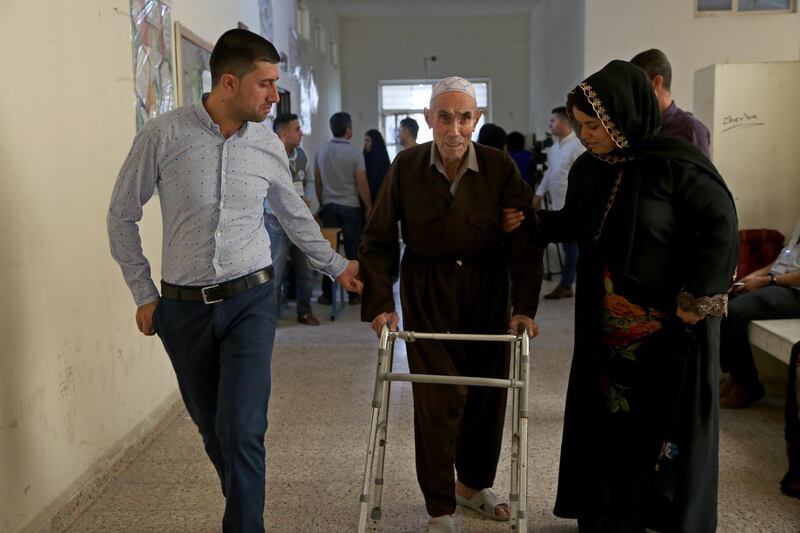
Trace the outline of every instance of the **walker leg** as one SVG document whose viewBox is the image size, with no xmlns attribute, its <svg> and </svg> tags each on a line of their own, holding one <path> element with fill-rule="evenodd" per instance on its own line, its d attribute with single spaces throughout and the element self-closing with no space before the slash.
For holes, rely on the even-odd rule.
<svg viewBox="0 0 800 533">
<path fill-rule="evenodd" d="M 379 522 L 382 516 L 381 508 L 383 485 L 384 487 L 384 471 L 387 436 L 388 422 L 389 400 L 391 388 L 391 382 L 383 379 L 381 395 L 381 405 L 377 430 L 376 455 L 376 462 L 374 476 L 374 486 L 371 500 L 372 506 L 370 514 L 370 524 L 373 531 L 378 531 Z M 392 337 L 388 343 L 386 369 L 390 372 L 393 366 L 394 340 Z"/>
<path fill-rule="evenodd" d="M 372 485 L 374 457 L 379 423 L 382 406 L 383 390 L 387 382 L 384 377 L 391 367 L 386 365 L 389 359 L 388 350 L 388 328 L 384 328 L 380 343 L 378 361 L 373 397 L 370 425 L 370 431 L 368 437 L 366 461 L 360 498 L 360 515 L 358 529 L 358 533 L 365 533 L 367 528 L 370 502 L 370 489 Z"/>
<path fill-rule="evenodd" d="M 512 424 L 511 447 L 510 490 L 509 500 L 510 506 L 511 529 L 515 531 L 519 505 L 519 470 L 520 450 L 519 427 L 519 409 L 520 405 L 518 388 L 511 388 L 512 404 Z M 520 341 L 514 341 L 511 346 L 511 361 L 510 372 L 511 378 L 515 380 L 519 379 Z"/>
<path fill-rule="evenodd" d="M 520 345 L 519 376 L 523 386 L 519 391 L 519 445 L 518 449 L 519 457 L 518 494 L 519 494 L 516 524 L 512 524 L 512 528 L 516 526 L 518 532 L 527 532 L 527 516 L 528 458 L 528 412 L 530 377 L 530 341 L 527 333 L 522 336 Z"/>
</svg>

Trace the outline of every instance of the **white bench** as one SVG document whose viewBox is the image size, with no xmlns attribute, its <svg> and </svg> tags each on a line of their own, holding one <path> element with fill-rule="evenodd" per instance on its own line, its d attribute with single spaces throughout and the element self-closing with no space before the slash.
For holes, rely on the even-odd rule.
<svg viewBox="0 0 800 533">
<path fill-rule="evenodd" d="M 790 359 L 792 347 L 800 341 L 800 319 L 784 319 L 780 320 L 763 320 L 751 321 L 748 326 L 748 335 L 750 343 L 773 356 L 788 365 Z"/>
</svg>

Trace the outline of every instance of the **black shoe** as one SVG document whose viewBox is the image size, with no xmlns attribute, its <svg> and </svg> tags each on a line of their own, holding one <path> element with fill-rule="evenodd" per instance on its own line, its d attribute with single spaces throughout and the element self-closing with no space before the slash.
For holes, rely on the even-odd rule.
<svg viewBox="0 0 800 533">
<path fill-rule="evenodd" d="M 302 324 L 314 326 L 320 325 L 320 321 L 312 314 L 311 313 L 300 316 L 298 316 L 297 321 Z"/>
<path fill-rule="evenodd" d="M 317 303 L 323 305 L 331 305 L 331 298 L 323 294 L 317 298 Z"/>
<path fill-rule="evenodd" d="M 765 390 L 762 384 L 759 383 L 751 389 L 744 387 L 735 381 L 735 380 L 730 374 L 721 386 L 719 399 L 720 407 L 724 409 L 739 409 L 747 407 L 759 400 L 765 396 Z"/>
<path fill-rule="evenodd" d="M 796 477 L 791 475 L 791 473 L 787 473 L 783 479 L 780 484 L 782 492 L 787 495 L 796 498 L 800 498 L 800 477 Z"/>
</svg>

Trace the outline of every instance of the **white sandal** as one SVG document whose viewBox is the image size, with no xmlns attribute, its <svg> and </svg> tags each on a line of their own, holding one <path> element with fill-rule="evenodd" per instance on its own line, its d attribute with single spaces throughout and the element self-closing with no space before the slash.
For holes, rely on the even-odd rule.
<svg viewBox="0 0 800 533">
<path fill-rule="evenodd" d="M 454 519 L 452 515 L 444 515 L 434 518 L 432 518 L 427 527 L 427 533 L 457 533 L 458 531 L 456 527 Z"/>
<path fill-rule="evenodd" d="M 475 493 L 473 497 L 469 499 L 456 494 L 456 500 L 458 504 L 468 508 L 483 516 L 493 520 L 505 522 L 509 520 L 511 516 L 501 516 L 496 514 L 496 509 L 498 505 L 508 505 L 507 502 L 501 502 L 496 495 L 492 492 L 490 488 L 485 488 Z"/>
</svg>

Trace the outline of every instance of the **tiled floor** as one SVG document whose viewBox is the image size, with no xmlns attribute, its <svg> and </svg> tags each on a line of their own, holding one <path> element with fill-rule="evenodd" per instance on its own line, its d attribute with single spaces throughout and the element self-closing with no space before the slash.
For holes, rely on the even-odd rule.
<svg viewBox="0 0 800 533">
<path fill-rule="evenodd" d="M 356 530 L 372 389 L 375 370 L 377 341 L 366 325 L 358 322 L 358 308 L 347 307 L 333 324 L 326 318 L 327 306 L 315 308 L 323 323 L 320 327 L 299 326 L 293 319 L 293 309 L 284 310 L 274 354 L 270 425 L 267 437 L 267 531 L 280 533 L 307 532 L 351 532 Z M 203 452 L 199 436 L 187 415 L 180 415 L 71 527 L 70 532 L 175 532 L 219 532 L 223 501 L 216 476 Z M 781 495 L 777 485 L 786 468 L 782 431 L 782 382 L 768 382 L 769 396 L 751 409 L 722 413 L 719 532 L 800 532 L 800 501 Z M 571 357 L 572 301 L 542 301 L 538 320 L 542 335 L 534 343 L 530 461 L 530 531 L 555 533 L 577 531 L 572 521 L 556 519 L 551 513 L 555 494 L 565 386 Z M 410 386 L 395 384 L 392 393 L 382 531 L 396 533 L 424 531 L 425 512 L 414 474 Z M 463 533 L 507 532 L 507 527 L 480 519 L 472 513 L 459 510 L 457 518 Z M 508 480 L 508 438 L 496 487 L 500 493 L 507 492 Z M 395 369 L 405 365 L 402 350 L 398 350 Z"/>
</svg>

